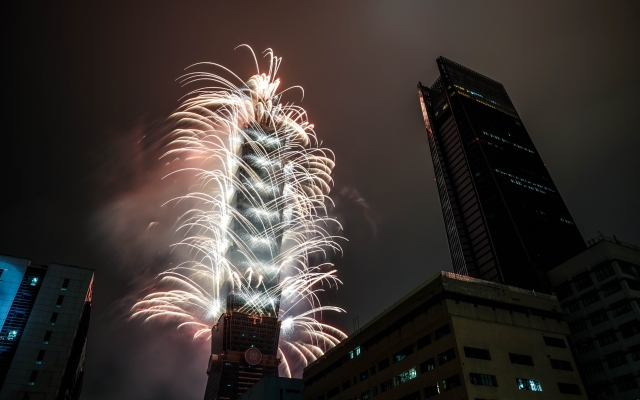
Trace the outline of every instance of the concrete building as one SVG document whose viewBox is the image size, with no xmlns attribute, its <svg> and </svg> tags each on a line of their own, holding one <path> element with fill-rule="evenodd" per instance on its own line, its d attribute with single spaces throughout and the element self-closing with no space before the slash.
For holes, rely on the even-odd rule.
<svg viewBox="0 0 640 400">
<path fill-rule="evenodd" d="M 240 400 L 302 400 L 304 385 L 302 379 L 297 379 L 269 376 L 265 376 L 237 399 Z"/>
<path fill-rule="evenodd" d="M 32 264 L 29 260 L 6 256 L 0 256 L 0 355 L 0 400 L 78 400 L 82 384 L 86 344 L 92 300 L 93 270 L 65 265 L 53 264 L 46 266 Z"/>
<path fill-rule="evenodd" d="M 607 238 L 602 236 L 588 242 L 589 248 L 585 251 L 551 270 L 549 276 L 563 307 L 566 319 L 572 332 L 571 338 L 594 399 L 607 399 L 634 400 L 640 398 L 640 389 L 638 383 L 640 376 L 640 309 L 637 302 L 640 297 L 640 248 L 621 242 L 614 238 Z"/>
<path fill-rule="evenodd" d="M 446 272 L 439 272 L 304 370 L 304 399 L 321 400 L 367 400 L 372 398 L 402 400 L 415 400 L 435 397 L 440 400 L 455 399 L 587 399 L 566 338 L 570 330 L 563 320 L 561 307 L 556 297 L 492 282 Z"/>
</svg>

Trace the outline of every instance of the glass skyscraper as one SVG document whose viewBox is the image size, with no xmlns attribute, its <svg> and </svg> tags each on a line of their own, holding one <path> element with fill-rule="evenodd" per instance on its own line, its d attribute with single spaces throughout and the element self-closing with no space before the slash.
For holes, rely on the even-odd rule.
<svg viewBox="0 0 640 400">
<path fill-rule="evenodd" d="M 93 270 L 72 266 L 53 264 L 47 266 L 31 264 L 30 260 L 0 255 L 0 363 L 0 399 L 32 399 L 78 400 L 82 386 L 87 335 L 92 302 Z"/>
<path fill-rule="evenodd" d="M 551 290 L 546 272 L 587 248 L 584 241 L 520 118 L 502 84 L 440 56 L 437 60 L 440 76 L 430 87 L 418 85 L 420 101 L 427 132 L 454 270 L 457 273 L 534 290 Z"/>
</svg>

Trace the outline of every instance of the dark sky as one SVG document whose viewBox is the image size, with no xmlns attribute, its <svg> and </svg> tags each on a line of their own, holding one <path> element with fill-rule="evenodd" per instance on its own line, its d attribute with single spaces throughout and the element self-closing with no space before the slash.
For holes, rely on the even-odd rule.
<svg viewBox="0 0 640 400">
<path fill-rule="evenodd" d="M 418 79 L 429 85 L 437 78 L 436 58 L 442 55 L 503 83 L 586 240 L 601 232 L 640 245 L 640 101 L 640 2 L 537 1 L 528 3 L 508 1 L 340 1 L 318 2 L 282 1 L 153 1 L 14 2 L 2 10 L 2 65 L 3 125 L 0 149 L 0 252 L 44 263 L 53 262 L 96 268 L 96 284 L 83 399 L 200 399 L 204 393 L 207 345 L 167 326 L 127 322 L 126 312 L 141 291 L 166 264 L 170 233 L 144 234 L 149 222 L 164 218 L 159 205 L 163 194 L 155 161 L 154 134 L 185 92 L 175 81 L 188 65 L 201 61 L 220 62 L 247 78 L 253 71 L 248 52 L 233 47 L 246 42 L 258 52 L 271 46 L 284 60 L 279 74 L 284 86 L 301 85 L 307 90 L 303 105 L 325 145 L 336 152 L 335 211 L 345 226 L 345 256 L 336 260 L 344 286 L 324 299 L 349 311 L 335 322 L 349 333 L 357 315 L 362 325 L 438 270 L 451 268 L 416 87 Z M 368 208 L 357 205 L 361 195 Z"/>
</svg>

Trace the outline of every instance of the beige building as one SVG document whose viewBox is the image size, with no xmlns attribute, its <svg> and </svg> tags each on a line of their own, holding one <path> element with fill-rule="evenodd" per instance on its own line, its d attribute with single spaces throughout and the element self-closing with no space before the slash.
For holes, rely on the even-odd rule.
<svg viewBox="0 0 640 400">
<path fill-rule="evenodd" d="M 624 243 L 616 239 L 601 236 L 588 242 L 588 249 L 550 271 L 549 276 L 563 307 L 566 319 L 572 333 L 571 338 L 594 399 L 636 400 L 640 398 L 640 388 L 638 384 L 640 377 L 640 308 L 637 303 L 640 296 L 640 247 Z"/>
<path fill-rule="evenodd" d="M 541 399 L 587 399 L 566 339 L 570 329 L 563 320 L 560 304 L 554 296 L 539 294 L 521 289 L 446 272 L 439 272 L 336 347 L 307 367 L 304 372 L 304 399 L 321 400 L 335 399 L 346 400 L 390 399 L 415 400 L 434 397 L 438 400 Z"/>
</svg>

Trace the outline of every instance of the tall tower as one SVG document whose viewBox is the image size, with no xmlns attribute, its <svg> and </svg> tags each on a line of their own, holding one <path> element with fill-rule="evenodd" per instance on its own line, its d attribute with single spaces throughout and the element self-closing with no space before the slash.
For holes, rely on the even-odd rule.
<svg viewBox="0 0 640 400">
<path fill-rule="evenodd" d="M 430 88 L 418 84 L 420 101 L 428 137 L 454 270 L 457 273 L 535 290 L 550 290 L 550 285 L 545 272 L 585 249 L 585 244 L 571 216 L 502 84 L 440 56 L 436 61 L 441 75 Z"/>
<path fill-rule="evenodd" d="M 278 285 L 279 276 L 278 269 L 274 267 L 274 260 L 280 253 L 284 227 L 282 223 L 284 206 L 283 193 L 285 179 L 283 170 L 282 147 L 285 140 L 275 130 L 255 124 L 243 128 L 242 143 L 238 152 L 242 162 L 236 173 L 239 188 L 231 204 L 240 217 L 232 221 L 229 231 L 233 237 L 239 238 L 227 252 L 227 258 L 235 265 L 253 268 L 259 267 L 262 273 L 259 277 L 251 277 L 247 283 L 248 291 L 228 288 L 226 311 L 212 329 L 211 355 L 207 372 L 209 376 L 204 400 L 235 399 L 249 389 L 264 376 L 278 376 L 278 366 L 280 362 L 277 356 L 280 326 L 278 319 L 280 295 Z"/>
</svg>

